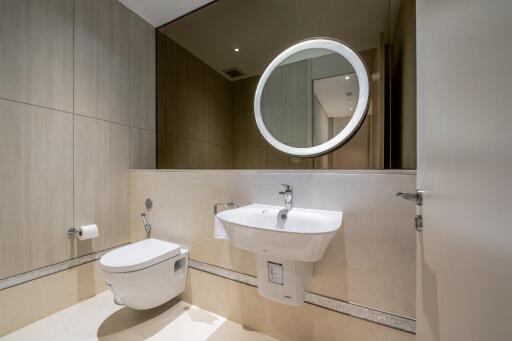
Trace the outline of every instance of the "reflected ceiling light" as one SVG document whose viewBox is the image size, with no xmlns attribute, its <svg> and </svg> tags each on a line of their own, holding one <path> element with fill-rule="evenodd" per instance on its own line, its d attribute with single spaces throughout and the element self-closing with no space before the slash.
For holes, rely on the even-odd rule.
<svg viewBox="0 0 512 341">
<path fill-rule="evenodd" d="M 345 79 L 348 80 L 350 79 L 350 76 L 345 76 Z"/>
<path fill-rule="evenodd" d="M 353 111 L 353 108 L 351 106 L 350 111 Z"/>
</svg>

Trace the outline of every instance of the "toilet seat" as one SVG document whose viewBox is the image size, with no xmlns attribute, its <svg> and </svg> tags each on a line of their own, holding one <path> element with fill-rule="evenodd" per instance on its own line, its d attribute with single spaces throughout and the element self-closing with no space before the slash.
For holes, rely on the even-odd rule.
<svg viewBox="0 0 512 341">
<path fill-rule="evenodd" d="M 156 239 L 150 238 L 136 243 L 127 245 L 114 250 L 106 254 L 100 259 L 100 263 L 102 270 L 106 272 L 117 273 L 130 272 L 146 268 L 176 256 L 180 254 L 180 245 Z"/>
</svg>

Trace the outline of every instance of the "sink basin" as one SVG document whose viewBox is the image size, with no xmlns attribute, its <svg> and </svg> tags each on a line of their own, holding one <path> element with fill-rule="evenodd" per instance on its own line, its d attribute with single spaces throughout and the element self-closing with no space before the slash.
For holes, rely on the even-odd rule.
<svg viewBox="0 0 512 341">
<path fill-rule="evenodd" d="M 217 213 L 217 218 L 221 221 L 225 228 L 232 245 L 255 253 L 294 261 L 309 262 L 316 262 L 322 257 L 329 242 L 342 224 L 342 211 L 331 211 L 295 208 L 287 212 L 286 220 L 281 217 L 285 212 L 282 207 L 256 204 L 246 206 Z"/>
</svg>

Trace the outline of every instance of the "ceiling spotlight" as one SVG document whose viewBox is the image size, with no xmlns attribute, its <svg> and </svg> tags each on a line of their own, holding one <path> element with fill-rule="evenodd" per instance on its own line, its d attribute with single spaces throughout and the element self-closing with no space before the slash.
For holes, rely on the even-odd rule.
<svg viewBox="0 0 512 341">
<path fill-rule="evenodd" d="M 239 48 L 234 48 L 234 52 L 237 53 L 240 51 Z"/>
<path fill-rule="evenodd" d="M 353 108 L 351 106 L 350 111 L 353 111 Z"/>
<path fill-rule="evenodd" d="M 345 76 L 345 79 L 348 80 L 350 79 L 350 76 Z"/>
</svg>

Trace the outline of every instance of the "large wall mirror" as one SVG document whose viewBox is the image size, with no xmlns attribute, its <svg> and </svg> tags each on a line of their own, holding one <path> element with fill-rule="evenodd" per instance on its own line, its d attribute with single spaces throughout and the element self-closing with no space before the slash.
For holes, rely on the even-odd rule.
<svg viewBox="0 0 512 341">
<path fill-rule="evenodd" d="M 157 168 L 172 169 L 378 169 L 395 168 L 414 169 L 416 165 L 415 11 L 399 0 L 260 0 L 256 1 L 218 0 L 159 28 L 157 34 Z M 298 43 L 316 41 L 318 37 L 347 46 L 364 66 L 366 77 L 351 60 L 331 46 L 312 46 L 289 53 L 272 66 L 273 61 Z"/>
</svg>

